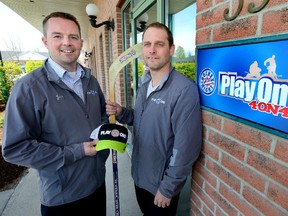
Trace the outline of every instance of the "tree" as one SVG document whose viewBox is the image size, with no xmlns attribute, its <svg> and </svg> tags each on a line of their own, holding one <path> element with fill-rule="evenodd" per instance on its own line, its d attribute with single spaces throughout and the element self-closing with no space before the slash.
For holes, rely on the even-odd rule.
<svg viewBox="0 0 288 216">
<path fill-rule="evenodd" d="M 17 35 L 12 35 L 10 36 L 8 41 L 6 40 L 4 41 L 5 45 L 9 51 L 13 51 L 9 57 L 14 57 L 14 61 L 15 60 L 19 61 L 19 55 L 14 55 L 17 53 L 21 53 L 23 51 L 21 43 L 21 39 L 19 35 L 15 36 Z"/>
<path fill-rule="evenodd" d="M 187 56 L 185 56 L 185 51 L 183 47 L 179 46 L 178 46 L 175 52 L 174 56 L 179 59 L 183 59 Z"/>
<path fill-rule="evenodd" d="M 191 51 L 187 51 L 187 57 L 191 57 L 192 55 Z"/>
</svg>

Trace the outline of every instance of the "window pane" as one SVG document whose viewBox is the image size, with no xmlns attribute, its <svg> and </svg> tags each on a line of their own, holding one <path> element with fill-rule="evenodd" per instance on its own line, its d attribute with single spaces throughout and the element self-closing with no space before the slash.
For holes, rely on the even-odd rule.
<svg viewBox="0 0 288 216">
<path fill-rule="evenodd" d="M 185 57 L 192 56 L 196 55 L 195 54 L 195 47 L 196 25 L 196 3 L 192 4 L 191 4 L 191 0 L 190 3 L 191 5 L 183 9 L 179 11 L 180 7 L 175 8 L 171 8 L 171 11 L 178 11 L 177 13 L 173 14 L 172 15 L 172 26 L 174 39 L 174 43 L 176 47 L 176 49 L 180 46 L 184 49 L 185 55 Z"/>
</svg>

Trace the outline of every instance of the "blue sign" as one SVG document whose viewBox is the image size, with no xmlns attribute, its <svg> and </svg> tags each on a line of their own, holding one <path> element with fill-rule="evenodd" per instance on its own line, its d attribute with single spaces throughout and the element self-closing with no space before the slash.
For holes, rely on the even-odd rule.
<svg viewBox="0 0 288 216">
<path fill-rule="evenodd" d="M 237 45 L 226 47 L 219 47 L 200 49 L 197 50 L 197 83 L 199 87 L 201 100 L 201 105 L 227 113 L 283 132 L 288 133 L 288 40 L 274 41 Z"/>
</svg>

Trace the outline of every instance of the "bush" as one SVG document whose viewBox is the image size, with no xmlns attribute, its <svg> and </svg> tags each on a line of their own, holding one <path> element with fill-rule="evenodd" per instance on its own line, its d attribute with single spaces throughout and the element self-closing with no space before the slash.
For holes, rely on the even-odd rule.
<svg viewBox="0 0 288 216">
<path fill-rule="evenodd" d="M 44 62 L 45 61 L 39 60 L 41 61 L 26 61 L 25 68 L 26 73 L 28 73 L 42 66 L 43 66 Z"/>
<path fill-rule="evenodd" d="M 8 99 L 10 91 L 16 79 L 23 74 L 21 68 L 17 63 L 10 61 L 5 61 L 3 66 L 0 67 L 0 102 L 2 105 L 6 103 Z"/>
<path fill-rule="evenodd" d="M 143 75 L 144 71 L 144 66 L 142 62 L 138 61 L 138 78 L 139 78 Z"/>
<path fill-rule="evenodd" d="M 4 122 L 5 112 L 0 112 L 0 128 L 4 128 L 3 127 Z"/>
<path fill-rule="evenodd" d="M 173 65 L 175 68 L 175 69 L 189 78 L 193 80 L 195 80 L 195 62 L 181 62 L 179 63 L 173 63 Z"/>
<path fill-rule="evenodd" d="M 171 64 L 175 67 L 176 70 L 189 78 L 193 80 L 195 80 L 195 62 L 175 62 Z M 144 64 L 142 62 L 138 62 L 138 78 L 139 78 L 143 75 L 144 71 Z"/>
<path fill-rule="evenodd" d="M 21 70 L 21 66 L 17 63 L 12 61 L 5 61 L 3 66 L 0 66 L 0 105 L 6 104 L 7 100 L 8 100 L 9 94 L 16 80 L 26 74 Z M 32 63 L 30 67 L 32 70 L 32 68 L 36 68 L 42 65 L 43 65 L 43 61 L 34 61 L 36 63 Z M 29 61 L 32 62 L 34 62 L 33 61 Z"/>
<path fill-rule="evenodd" d="M 1 104 L 6 104 L 8 100 L 9 94 L 9 84 L 8 86 L 5 70 L 2 68 L 4 67 L 0 67 L 0 98 Z"/>
<path fill-rule="evenodd" d="M 7 84 L 9 92 L 14 84 L 14 83 L 23 73 L 21 69 L 20 65 L 14 62 L 8 62 L 10 61 L 6 62 L 5 61 L 3 68 L 4 69 L 7 81 Z"/>
<path fill-rule="evenodd" d="M 3 68 L 5 71 L 7 75 L 15 76 L 19 75 L 23 73 L 19 64 L 15 62 L 11 61 L 5 61 L 3 67 Z"/>
</svg>

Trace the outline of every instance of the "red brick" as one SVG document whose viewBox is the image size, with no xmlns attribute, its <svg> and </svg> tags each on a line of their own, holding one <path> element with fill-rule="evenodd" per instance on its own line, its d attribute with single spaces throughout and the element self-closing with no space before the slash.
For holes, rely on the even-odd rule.
<svg viewBox="0 0 288 216">
<path fill-rule="evenodd" d="M 195 205 L 194 204 L 192 201 L 190 204 L 190 215 L 193 216 L 203 216 L 203 215 L 200 210 L 201 209 L 197 209 L 199 208 Z"/>
<path fill-rule="evenodd" d="M 221 209 L 217 206 L 216 208 L 216 212 L 215 216 L 227 216 L 227 214 Z"/>
<path fill-rule="evenodd" d="M 261 131 L 248 126 L 231 120 L 226 120 L 224 121 L 223 132 L 247 144 L 257 148 L 265 152 L 269 152 L 271 148 L 272 139 L 271 136 Z"/>
<path fill-rule="evenodd" d="M 248 17 L 240 19 L 237 19 L 231 22 L 226 22 L 215 27 L 213 34 L 213 41 L 216 42 L 224 41 L 229 40 L 235 40 L 248 37 L 255 35 L 256 35 L 258 17 L 256 16 L 251 16 L 253 17 Z"/>
<path fill-rule="evenodd" d="M 241 163 L 230 157 L 225 154 L 223 154 L 222 157 L 221 164 L 230 170 L 243 180 L 245 181 L 255 188 L 261 192 L 264 192 L 266 179 L 261 176 L 249 168 L 248 169 L 247 164 Z"/>
<path fill-rule="evenodd" d="M 224 182 L 232 187 L 235 191 L 239 192 L 240 191 L 240 187 L 241 183 L 239 179 L 238 179 L 228 171 L 224 169 L 218 164 L 210 160 L 208 160 L 207 163 L 207 168 L 219 178 Z"/>
<path fill-rule="evenodd" d="M 197 13 L 202 12 L 200 11 L 205 10 L 211 7 L 212 5 L 212 0 L 202 0 L 201 3 L 198 1 L 196 1 L 196 3 Z"/>
<path fill-rule="evenodd" d="M 198 171 L 197 175 L 198 174 L 202 177 L 203 181 L 205 181 L 209 183 L 211 185 L 216 188 L 216 186 L 217 180 L 215 176 L 205 168 L 204 167 L 201 169 L 196 171 Z"/>
<path fill-rule="evenodd" d="M 213 188 L 208 185 L 206 185 L 206 191 L 209 196 L 225 211 L 225 213 L 229 215 L 230 216 L 237 216 L 238 214 L 236 209 L 222 196 Z"/>
<path fill-rule="evenodd" d="M 270 11 L 263 15 L 262 29 L 262 33 L 265 34 L 278 33 L 283 32 L 287 32 L 288 30 L 288 7 L 287 7 L 277 11 Z"/>
<path fill-rule="evenodd" d="M 192 179 L 191 184 L 191 190 L 195 192 L 197 195 L 198 193 L 198 197 L 199 195 L 202 191 L 202 185 L 198 185 L 198 182 L 197 182 Z"/>
<path fill-rule="evenodd" d="M 221 195 L 231 202 L 243 215 L 256 216 L 260 215 L 259 214 L 255 209 L 251 207 L 247 201 L 242 198 L 240 194 L 235 192 L 232 188 L 229 188 L 223 184 L 220 184 L 219 193 L 220 191 Z"/>
<path fill-rule="evenodd" d="M 222 5 L 214 7 L 215 8 L 210 8 L 210 9 L 204 12 L 198 13 L 196 19 L 196 27 L 197 29 L 212 25 L 223 21 L 224 17 L 223 18 L 223 13 L 224 9 L 229 5 L 227 4 L 222 4 Z"/>
<path fill-rule="evenodd" d="M 230 139 L 222 134 L 218 133 L 214 131 L 210 131 L 209 136 L 209 141 L 223 150 L 228 153 L 232 155 L 240 160 L 244 160 L 245 152 L 245 148 L 235 141 Z"/>
<path fill-rule="evenodd" d="M 282 216 L 286 215 L 285 213 L 281 211 L 282 210 L 273 205 L 272 204 L 267 198 L 263 196 L 258 193 L 252 188 L 248 186 L 245 186 L 243 190 L 243 197 L 250 203 L 254 206 L 261 212 L 265 215 L 273 215 Z"/>
<path fill-rule="evenodd" d="M 192 182 L 192 193 L 198 194 L 197 195 L 202 202 L 206 205 L 212 210 L 214 209 L 215 205 L 215 204 L 211 198 L 204 192 L 203 187 L 200 187 L 196 182 Z"/>
<path fill-rule="evenodd" d="M 276 147 L 275 146 L 274 156 L 280 160 L 282 160 L 284 162 L 288 163 L 288 141 L 277 140 Z"/>
<path fill-rule="evenodd" d="M 201 193 L 200 196 L 200 197 L 207 207 L 212 211 L 214 210 L 215 204 L 213 200 L 213 199 L 206 194 L 205 193 Z"/>
<path fill-rule="evenodd" d="M 219 151 L 216 147 L 212 145 L 207 142 L 205 142 L 203 146 L 203 152 L 208 156 L 212 158 L 217 161 L 219 160 Z"/>
<path fill-rule="evenodd" d="M 191 193 L 191 197 L 190 198 L 193 202 L 197 208 L 201 209 L 201 200 L 199 199 L 197 194 L 193 191 Z"/>
<path fill-rule="evenodd" d="M 227 1 L 225 0 L 215 0 L 215 4 L 217 5 L 217 4 Z"/>
<path fill-rule="evenodd" d="M 202 119 L 203 123 L 214 128 L 218 130 L 221 130 L 221 126 L 222 118 L 219 116 L 210 112 L 204 111 L 202 113 Z"/>
<path fill-rule="evenodd" d="M 204 205 L 203 206 L 203 212 L 205 216 L 214 216 L 213 212 L 208 208 Z"/>
<path fill-rule="evenodd" d="M 268 191 L 268 195 L 267 193 L 268 198 L 272 200 L 281 206 L 285 209 L 287 210 L 287 214 L 288 212 L 288 188 L 286 187 L 280 187 L 277 185 L 271 182 L 269 184 Z"/>
<path fill-rule="evenodd" d="M 274 0 L 272 1 L 270 0 L 266 7 L 267 8 L 269 8 L 275 6 L 281 6 L 281 4 L 283 4 L 283 8 L 285 6 L 287 6 L 287 0 Z M 286 3 L 286 5 L 284 4 L 283 3 Z M 262 1 L 264 0 L 260 0 Z"/>
<path fill-rule="evenodd" d="M 209 28 L 205 28 L 197 31 L 196 38 L 196 44 L 198 45 L 208 43 L 212 42 L 211 41 L 211 35 L 212 29 L 208 27 Z"/>
<path fill-rule="evenodd" d="M 266 175 L 270 178 L 273 179 L 286 187 L 288 187 L 288 165 L 284 166 L 271 159 L 264 155 L 250 150 L 248 156 L 247 163 L 255 168 L 260 172 L 264 173 Z"/>
<path fill-rule="evenodd" d="M 204 184 L 204 180 L 202 176 L 195 170 L 194 169 L 192 176 L 193 181 L 194 181 L 202 188 Z M 201 172 L 201 169 L 200 170 Z"/>
</svg>

